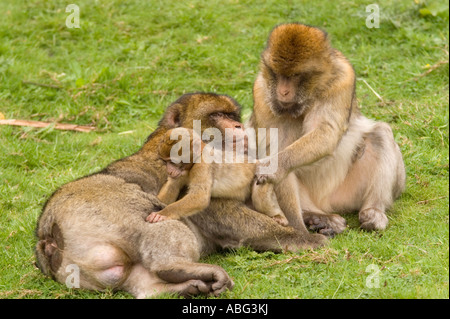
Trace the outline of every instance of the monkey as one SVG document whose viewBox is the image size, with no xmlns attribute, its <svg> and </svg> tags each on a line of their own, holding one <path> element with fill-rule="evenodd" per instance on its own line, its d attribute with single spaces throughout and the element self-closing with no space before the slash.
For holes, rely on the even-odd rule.
<svg viewBox="0 0 450 319">
<path fill-rule="evenodd" d="M 214 126 L 214 113 L 220 112 L 240 122 L 240 106 L 234 99 L 225 95 L 199 92 L 184 94 L 167 107 L 156 129 L 152 132 L 139 150 L 133 154 L 113 162 L 98 172 L 77 179 L 61 186 L 48 198 L 38 219 L 35 232 L 37 239 L 35 247 L 36 264 L 42 273 L 63 284 L 69 280 L 71 265 L 77 266 L 79 271 L 79 288 L 100 291 L 107 289 L 125 291 L 137 298 L 148 298 L 165 292 L 187 297 L 200 294 L 217 296 L 233 287 L 233 280 L 221 266 L 198 262 L 201 257 L 226 248 L 250 247 L 257 251 L 293 251 L 321 246 L 327 244 L 327 238 L 321 234 L 303 233 L 289 226 L 283 227 L 270 218 L 251 209 L 240 202 L 229 199 L 213 199 L 206 211 L 178 220 L 169 220 L 162 223 L 149 223 L 144 221 L 150 213 L 166 207 L 156 196 L 167 179 L 165 164 L 158 156 L 158 148 L 167 130 L 179 127 L 193 128 L 194 120 L 200 120 L 202 130 Z"/>
<path fill-rule="evenodd" d="M 287 220 L 279 206 L 271 184 L 255 185 L 254 180 L 256 163 L 244 158 L 242 162 L 236 162 L 226 163 L 225 158 L 225 148 L 220 149 L 221 155 L 218 162 L 209 162 L 202 159 L 202 153 L 206 146 L 197 135 L 200 144 L 199 154 L 194 154 L 194 140 L 197 134 L 192 130 L 187 130 L 183 132 L 189 134 L 189 162 L 174 163 L 171 154 L 172 147 L 181 141 L 177 139 L 171 139 L 171 135 L 178 129 L 172 129 L 167 132 L 159 149 L 159 155 L 166 163 L 168 179 L 157 196 L 159 200 L 168 205 L 160 211 L 151 213 L 146 220 L 152 223 L 164 220 L 189 216 L 202 211 L 209 206 L 210 198 L 226 198 L 246 202 L 251 198 L 252 203 L 255 210 L 271 217 L 282 226 L 287 226 Z M 217 120 L 216 125 L 232 127 L 240 132 L 232 135 L 236 137 L 244 136 L 242 124 L 229 119 L 222 114 L 217 114 Z M 186 185 L 189 189 L 187 193 L 182 199 L 176 201 L 181 191 Z M 231 153 L 236 153 L 236 150 L 231 150 Z M 221 125 L 223 121 L 229 123 Z"/>
<path fill-rule="evenodd" d="M 306 226 L 328 236 L 333 236 L 346 228 L 346 220 L 338 214 L 359 211 L 360 228 L 369 231 L 386 229 L 388 222 L 386 211 L 405 189 L 405 169 L 400 148 L 395 142 L 391 127 L 386 123 L 373 121 L 365 117 L 358 108 L 355 90 L 355 72 L 352 65 L 342 53 L 332 47 L 327 33 L 321 29 L 299 23 L 288 23 L 276 26 L 269 35 L 266 46 L 261 55 L 259 71 L 253 86 L 253 111 L 248 124 L 252 128 L 278 128 L 278 170 L 272 174 L 257 174 L 258 183 L 273 183 L 281 206 L 291 226 L 302 228 Z M 267 139 L 257 147 L 267 147 L 271 142 Z M 266 159 L 259 159 L 259 166 L 264 167 Z"/>
</svg>

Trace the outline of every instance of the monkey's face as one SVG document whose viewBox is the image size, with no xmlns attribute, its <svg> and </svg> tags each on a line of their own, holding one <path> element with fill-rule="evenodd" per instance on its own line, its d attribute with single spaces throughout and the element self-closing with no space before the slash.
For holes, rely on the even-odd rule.
<svg viewBox="0 0 450 319">
<path fill-rule="evenodd" d="M 190 112 L 188 110 L 183 127 L 189 127 L 187 125 L 192 125 L 192 121 L 197 120 L 201 120 L 201 128 L 202 132 L 207 129 L 212 127 L 217 128 L 224 134 L 226 128 L 232 128 L 242 126 L 240 122 L 240 107 L 235 100 L 225 95 L 205 94 L 195 94 L 193 97 L 189 106 Z"/>
<path fill-rule="evenodd" d="M 240 121 L 240 106 L 235 100 L 228 96 L 211 93 L 195 93 L 191 94 L 186 94 L 181 97 L 172 105 L 168 109 L 166 113 L 165 118 L 170 120 L 170 126 L 175 127 L 181 127 L 189 129 L 197 129 L 196 125 L 200 125 L 201 133 L 202 137 L 206 129 L 215 128 L 219 130 L 222 136 L 222 140 L 232 135 L 234 141 L 239 141 L 243 139 L 245 135 L 243 124 Z"/>
<path fill-rule="evenodd" d="M 182 96 L 168 107 L 160 124 L 170 128 L 181 127 L 192 129 L 194 128 L 194 121 L 201 121 L 201 127 L 202 133 L 206 128 L 216 127 L 222 130 L 216 114 L 224 114 L 228 118 L 238 123 L 240 122 L 240 105 L 233 99 L 225 95 L 220 95 L 212 93 L 190 93 Z"/>
<path fill-rule="evenodd" d="M 261 67 L 262 75 L 265 80 L 269 97 L 270 107 L 275 114 L 288 114 L 294 117 L 302 115 L 312 104 L 316 100 L 320 83 L 324 82 L 324 76 L 328 68 L 328 64 L 329 44 L 325 33 L 319 29 L 300 24 L 287 24 L 276 27 L 269 36 L 268 44 L 261 57 Z"/>
<path fill-rule="evenodd" d="M 220 95 L 212 93 L 193 93 L 184 95 L 168 107 L 160 124 L 168 128 L 175 128 L 179 127 L 192 130 L 199 135 L 204 142 L 208 143 L 213 140 L 217 143 L 217 130 L 219 130 L 221 140 L 224 147 L 228 143 L 233 144 L 233 149 L 237 149 L 236 144 L 239 143 L 243 146 L 244 153 L 248 146 L 247 136 L 243 125 L 240 121 L 240 105 L 233 99 L 225 95 Z"/>
<path fill-rule="evenodd" d="M 321 82 L 321 76 L 323 72 L 320 68 L 314 69 L 309 67 L 307 70 L 289 74 L 277 73 L 274 69 L 267 65 L 263 65 L 263 75 L 266 80 L 267 89 L 270 97 L 269 104 L 272 110 L 276 114 L 288 114 L 294 117 L 300 116 L 309 108 L 313 106 L 313 102 L 317 99 L 317 96 L 320 91 L 317 84 Z"/>
</svg>

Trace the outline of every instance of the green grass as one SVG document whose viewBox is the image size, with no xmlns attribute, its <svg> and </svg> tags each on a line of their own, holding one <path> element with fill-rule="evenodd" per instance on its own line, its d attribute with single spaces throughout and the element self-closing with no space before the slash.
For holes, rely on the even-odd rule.
<svg viewBox="0 0 450 319">
<path fill-rule="evenodd" d="M 80 8 L 80 29 L 69 29 L 65 26 L 67 1 L 19 0 L 0 1 L 0 112 L 7 118 L 55 121 L 97 126 L 98 130 L 92 133 L 63 132 L 52 128 L 36 129 L 0 126 L 0 298 L 131 298 L 127 293 L 95 292 L 69 289 L 43 276 L 33 264 L 34 228 L 44 202 L 58 186 L 102 168 L 114 160 L 135 152 L 154 128 L 166 106 L 184 92 L 209 91 L 230 94 L 244 106 L 244 117 L 249 117 L 252 105 L 252 84 L 257 73 L 259 56 L 271 28 L 281 22 L 298 21 L 325 28 L 330 35 L 333 45 L 344 53 L 354 65 L 357 75 L 357 95 L 364 114 L 370 118 L 389 122 L 402 150 L 407 169 L 407 189 L 388 214 L 390 224 L 386 231 L 370 233 L 359 230 L 356 215 L 347 215 L 349 228 L 323 248 L 294 254 L 257 253 L 244 248 L 207 257 L 202 261 L 222 265 L 233 278 L 236 284 L 234 290 L 222 296 L 228 298 L 449 298 L 449 223 L 448 63 L 442 63 L 431 72 L 425 73 L 438 62 L 448 60 L 448 6 L 445 1 L 380 1 L 380 28 L 368 29 L 365 24 L 367 1 L 150 1 L 76 1 Z M 374 274 L 365 270 L 371 264 L 380 269 L 379 288 L 369 288 L 365 282 Z M 23 83 L 28 81 L 61 87 L 52 88 Z M 382 100 L 373 93 L 363 79 L 381 96 Z"/>
</svg>

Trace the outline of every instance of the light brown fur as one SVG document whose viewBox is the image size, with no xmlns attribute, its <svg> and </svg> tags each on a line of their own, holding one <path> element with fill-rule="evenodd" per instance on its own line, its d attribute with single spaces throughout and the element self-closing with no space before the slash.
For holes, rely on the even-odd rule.
<svg viewBox="0 0 450 319">
<path fill-rule="evenodd" d="M 405 188 L 405 170 L 400 150 L 393 138 L 392 131 L 387 124 L 374 122 L 364 117 L 358 109 L 355 94 L 355 73 L 350 63 L 338 50 L 331 48 L 326 33 L 316 28 L 296 23 L 277 26 L 270 34 L 266 48 L 261 56 L 260 71 L 254 84 L 254 110 L 249 125 L 255 128 L 278 128 L 279 146 L 277 173 L 269 175 L 259 175 L 258 180 L 276 184 L 277 195 L 281 204 L 283 197 L 289 198 L 288 194 L 297 193 L 299 197 L 298 201 L 293 199 L 289 210 L 281 206 L 290 223 L 301 229 L 305 227 L 301 215 L 309 227 L 330 235 L 341 232 L 346 228 L 345 220 L 333 212 L 359 211 L 361 227 L 368 230 L 383 229 L 388 225 L 385 211 Z M 269 147 L 269 138 L 258 146 Z"/>
<path fill-rule="evenodd" d="M 215 112 L 225 112 L 239 120 L 240 107 L 234 100 L 226 96 L 206 93 L 185 94 L 168 107 L 157 128 L 139 151 L 130 156 L 112 163 L 100 172 L 63 185 L 48 200 L 39 219 L 36 230 L 37 239 L 36 252 L 37 264 L 43 273 L 64 284 L 71 274 L 69 266 L 76 265 L 80 271 L 80 288 L 99 290 L 109 289 L 126 291 L 139 298 L 149 297 L 164 292 L 169 292 L 187 296 L 199 294 L 210 294 L 217 295 L 233 287 L 233 282 L 224 269 L 219 266 L 199 263 L 200 256 L 228 247 L 248 246 L 258 250 L 281 251 L 285 249 L 292 251 L 302 248 L 315 247 L 326 242 L 323 236 L 301 233 L 290 227 L 282 227 L 268 217 L 250 209 L 240 202 L 233 200 L 212 200 L 206 211 L 182 220 L 170 220 L 163 223 L 150 224 L 144 221 L 148 214 L 165 206 L 156 195 L 167 179 L 164 163 L 157 154 L 161 139 L 168 130 L 177 127 L 192 128 L 194 119 L 202 121 L 202 128 L 213 126 L 209 116 Z"/>
<path fill-rule="evenodd" d="M 199 163 L 194 163 L 193 146 L 194 132 L 190 129 L 190 163 L 180 163 L 176 169 L 180 171 L 175 178 L 169 177 L 158 195 L 158 199 L 169 205 L 160 211 L 150 214 L 146 221 L 156 222 L 168 219 L 177 219 L 199 213 L 208 207 L 211 198 L 233 199 L 244 203 L 251 198 L 255 210 L 272 218 L 281 225 L 287 226 L 288 222 L 280 208 L 271 184 L 257 185 L 254 181 L 256 163 L 249 161 L 246 155 L 242 163 L 226 163 L 225 158 L 225 150 L 222 149 L 222 162 L 207 163 L 200 155 Z M 177 164 L 171 162 L 170 155 L 171 148 L 179 140 L 170 140 L 171 130 L 166 133 L 166 137 L 160 147 L 160 157 L 167 160 L 167 165 L 173 166 Z M 178 195 L 184 187 L 188 187 L 187 195 L 177 201 Z M 206 145 L 202 142 L 201 151 Z M 237 151 L 231 151 L 235 156 Z"/>
</svg>

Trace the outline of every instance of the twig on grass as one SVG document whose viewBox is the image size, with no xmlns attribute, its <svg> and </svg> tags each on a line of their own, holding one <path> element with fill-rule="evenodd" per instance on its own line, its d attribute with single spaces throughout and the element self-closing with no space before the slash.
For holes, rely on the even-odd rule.
<svg viewBox="0 0 450 319">
<path fill-rule="evenodd" d="M 5 120 L 0 120 L 0 125 L 24 126 L 31 127 L 44 128 L 54 124 L 54 129 L 63 130 L 68 130 L 82 132 L 89 132 L 95 130 L 95 127 L 87 126 L 82 126 L 74 124 L 60 123 L 53 123 L 37 121 L 25 120 L 7 119 L 3 119 Z"/>
<path fill-rule="evenodd" d="M 415 203 L 418 204 L 426 204 L 431 201 L 442 199 L 448 197 L 446 196 L 440 196 L 440 197 L 429 199 L 423 200 Z"/>
<path fill-rule="evenodd" d="M 407 244 L 407 246 L 413 247 L 426 254 L 427 254 L 429 253 L 425 250 L 417 246 L 411 244 Z"/>
<path fill-rule="evenodd" d="M 273 263 L 262 268 L 268 268 L 277 265 L 290 263 L 295 260 L 299 260 L 307 262 L 312 262 L 322 264 L 327 264 L 335 261 L 335 257 L 339 254 L 336 250 L 332 249 L 326 249 L 321 253 L 313 251 L 309 251 L 308 254 L 300 255 L 295 255 L 283 260 L 280 260 Z M 307 265 L 299 265 L 299 267 L 307 267 Z"/>
<path fill-rule="evenodd" d="M 366 80 L 362 79 L 361 79 L 367 86 L 375 95 L 380 101 L 384 103 L 384 101 L 382 97 L 368 84 Z"/>
<path fill-rule="evenodd" d="M 421 78 L 427 75 L 439 67 L 444 64 L 448 64 L 449 62 L 449 60 L 441 60 L 443 61 L 439 61 L 430 67 L 428 70 L 421 74 L 413 78 L 408 80 L 409 81 L 417 81 Z"/>
<path fill-rule="evenodd" d="M 43 87 L 51 88 L 56 89 L 62 89 L 62 87 L 57 85 L 49 84 L 40 83 L 36 82 L 28 81 L 22 81 L 23 84 L 32 85 Z"/>
<path fill-rule="evenodd" d="M 248 286 L 250 283 L 251 282 L 247 281 L 246 282 L 243 288 L 241 289 L 240 294 L 242 294 Z"/>
<path fill-rule="evenodd" d="M 291 262 L 292 260 L 300 258 L 302 256 L 294 256 L 287 259 L 278 261 L 277 261 L 269 265 L 264 267 L 264 268 L 268 268 L 273 266 L 275 265 L 282 264 L 286 264 Z"/>
</svg>

